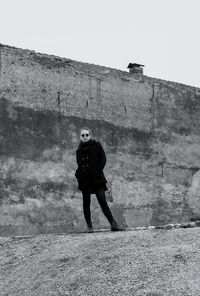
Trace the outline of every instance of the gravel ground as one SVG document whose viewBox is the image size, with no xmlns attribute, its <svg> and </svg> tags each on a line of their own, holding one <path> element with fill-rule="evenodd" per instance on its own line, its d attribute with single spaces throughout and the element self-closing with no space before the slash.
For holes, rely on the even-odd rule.
<svg viewBox="0 0 200 296">
<path fill-rule="evenodd" d="M 99 232 L 88 234 L 43 235 L 31 237 L 12 238 L 0 237 L 0 295 L 12 296 L 16 295 L 23 296 L 67 295 L 74 296 L 78 295 L 91 296 L 117 295 L 121 296 L 132 295 L 152 296 L 169 295 L 173 296 L 180 295 L 200 295 L 200 228 L 187 228 L 189 229 L 151 230 L 145 230 L 118 232 L 114 233 L 109 231 Z"/>
</svg>

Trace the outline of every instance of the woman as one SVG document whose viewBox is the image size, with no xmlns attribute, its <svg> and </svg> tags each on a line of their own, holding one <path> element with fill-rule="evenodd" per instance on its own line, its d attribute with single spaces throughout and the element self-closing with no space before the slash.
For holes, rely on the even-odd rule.
<svg viewBox="0 0 200 296">
<path fill-rule="evenodd" d="M 76 171 L 75 175 L 78 181 L 78 188 L 82 191 L 83 199 L 83 210 L 89 233 L 93 231 L 93 228 L 91 218 L 90 206 L 91 198 L 91 194 L 95 194 L 97 198 L 102 210 L 104 214 L 108 220 L 111 226 L 111 231 L 119 231 L 121 230 L 114 219 L 107 203 L 105 196 L 105 192 L 107 188 L 106 184 L 107 182 L 103 172 L 104 167 L 106 163 L 106 156 L 101 144 L 91 138 L 91 132 L 87 127 L 83 127 L 80 132 L 80 143 L 78 148 L 76 151 L 76 158 L 78 167 Z"/>
</svg>

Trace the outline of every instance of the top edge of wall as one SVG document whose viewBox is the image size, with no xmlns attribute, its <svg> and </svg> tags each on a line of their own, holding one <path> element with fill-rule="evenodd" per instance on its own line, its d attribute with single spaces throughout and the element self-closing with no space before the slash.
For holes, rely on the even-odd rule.
<svg viewBox="0 0 200 296">
<path fill-rule="evenodd" d="M 200 90 L 200 88 L 198 87 L 185 84 L 173 81 L 166 80 L 158 78 L 152 77 L 147 76 L 143 74 L 130 73 L 126 71 L 121 70 L 114 68 L 109 67 L 96 64 L 79 61 L 73 60 L 69 58 L 63 57 L 58 56 L 50 54 L 37 52 L 34 50 L 18 48 L 18 47 L 7 45 L 0 43 L 0 49 L 3 48 L 11 49 L 34 55 L 47 58 L 51 60 L 64 61 L 62 62 L 78 64 L 82 71 L 86 72 L 90 75 L 94 74 L 92 73 L 99 74 L 105 76 L 109 74 L 118 74 L 122 79 L 126 77 L 127 81 L 128 81 L 133 79 L 139 82 L 146 82 L 152 85 L 156 84 L 160 84 L 171 87 L 181 87 L 188 88 L 196 90 Z M 100 71 L 99 73 L 95 73 L 95 71 Z"/>
</svg>

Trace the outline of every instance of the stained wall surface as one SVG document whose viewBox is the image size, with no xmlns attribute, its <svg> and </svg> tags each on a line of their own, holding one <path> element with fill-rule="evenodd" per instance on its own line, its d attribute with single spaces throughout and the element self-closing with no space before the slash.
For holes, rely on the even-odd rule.
<svg viewBox="0 0 200 296">
<path fill-rule="evenodd" d="M 200 89 L 172 82 L 164 81 L 100 66 L 78 62 L 71 60 L 1 45 L 0 50 L 0 199 L 0 235 L 32 234 L 54 232 L 69 232 L 86 229 L 82 211 L 82 200 L 74 174 L 76 169 L 75 152 L 79 142 L 79 131 L 82 126 L 87 126 L 92 129 L 94 137 L 102 143 L 107 156 L 105 172 L 108 182 L 107 200 L 116 219 L 122 225 L 132 227 L 180 222 L 197 219 L 200 215 L 199 177 L 200 157 Z M 100 209 L 94 195 L 92 201 L 92 216 L 95 228 L 104 228 L 109 226 Z"/>
</svg>

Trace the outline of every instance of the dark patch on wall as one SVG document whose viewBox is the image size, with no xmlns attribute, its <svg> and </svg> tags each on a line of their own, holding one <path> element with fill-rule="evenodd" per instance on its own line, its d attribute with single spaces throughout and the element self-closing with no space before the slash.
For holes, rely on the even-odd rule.
<svg viewBox="0 0 200 296">
<path fill-rule="evenodd" d="M 64 125 L 70 121 L 76 127 L 78 136 L 80 129 L 84 126 L 88 126 L 92 131 L 93 136 L 99 140 L 105 142 L 107 145 L 107 152 L 115 153 L 119 151 L 135 154 L 134 153 L 140 152 L 142 154 L 149 156 L 152 152 L 151 146 L 152 140 L 152 134 L 133 128 L 118 127 L 112 124 L 105 121 L 99 120 L 91 120 L 83 118 L 75 117 L 71 116 L 64 120 L 62 124 L 63 128 L 63 135 L 65 139 L 67 136 L 66 134 L 67 126 Z"/>
<path fill-rule="evenodd" d="M 60 191 L 64 192 L 67 191 L 68 187 L 68 185 L 62 182 L 58 182 L 48 181 L 49 182 L 45 182 L 41 184 L 41 189 L 44 191 L 49 192 L 53 191 L 54 192 L 58 191 L 60 194 Z"/>
<path fill-rule="evenodd" d="M 35 111 L 29 108 L 15 107 L 5 99 L 1 97 L 0 102 L 0 119 L 1 117 L 0 133 L 2 140 L 0 148 L 0 154 L 13 156 L 20 157 L 24 159 L 35 159 L 40 156 L 40 153 L 45 149 L 59 144 L 58 132 L 57 131 L 58 121 L 58 117 L 56 112 L 51 112 L 47 110 L 45 112 L 41 111 Z"/>
<path fill-rule="evenodd" d="M 9 193 L 6 187 L 8 187 L 4 184 L 4 180 L 0 178 L 0 206 L 4 200 L 7 199 L 8 199 L 9 195 Z"/>
<path fill-rule="evenodd" d="M 31 180 L 23 187 L 22 192 L 23 195 L 33 199 L 46 199 L 46 195 L 49 193 L 53 193 L 54 195 L 54 199 L 61 199 L 63 195 L 69 188 L 70 187 L 66 184 L 62 182 L 47 181 L 42 183 L 39 183 L 33 180 Z"/>
<path fill-rule="evenodd" d="M 97 92 L 97 98 L 100 99 L 101 95 L 101 79 L 97 78 L 96 79 L 96 86 L 97 90 L 96 88 Z"/>
<path fill-rule="evenodd" d="M 191 131 L 190 127 L 180 126 L 179 125 L 178 129 L 175 130 L 181 135 L 185 135 L 186 136 L 190 134 L 191 132 Z"/>
<path fill-rule="evenodd" d="M 135 153 L 139 152 L 145 155 L 151 155 L 151 133 L 134 129 L 119 127 L 104 121 L 98 120 L 92 120 L 71 116 L 67 117 L 61 114 L 59 115 L 57 111 L 50 111 L 46 110 L 40 111 L 34 111 L 33 109 L 21 107 L 14 107 L 10 102 L 3 98 L 0 99 L 0 114 L 1 118 L 0 133 L 2 139 L 2 143 L 0 147 L 0 154 L 18 157 L 25 159 L 35 159 L 40 158 L 43 151 L 52 147 L 55 145 L 62 146 L 63 149 L 75 149 L 74 143 L 72 142 L 70 126 L 75 126 L 77 137 L 77 145 L 79 140 L 79 131 L 83 126 L 87 126 L 92 129 L 94 136 L 100 140 L 106 142 L 109 151 L 114 153 L 117 151 L 121 151 L 131 153 Z"/>
<path fill-rule="evenodd" d="M 200 111 L 200 95 L 198 95 L 189 89 L 187 89 L 183 94 L 181 98 L 179 103 L 182 108 L 188 113 L 191 114 L 195 113 L 199 113 Z"/>
</svg>

